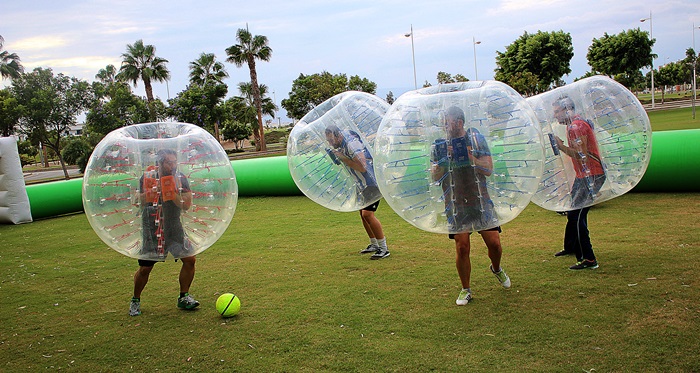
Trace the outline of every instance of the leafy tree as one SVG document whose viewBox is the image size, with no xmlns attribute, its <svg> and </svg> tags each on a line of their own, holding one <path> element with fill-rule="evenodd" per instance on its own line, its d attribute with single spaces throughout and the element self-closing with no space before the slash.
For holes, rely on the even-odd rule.
<svg viewBox="0 0 700 373">
<path fill-rule="evenodd" d="M 605 33 L 602 38 L 598 39 L 594 38 L 591 45 L 588 49 L 587 57 L 588 63 L 594 71 L 611 77 L 618 76 L 625 81 L 634 81 L 633 76 L 637 76 L 636 71 L 647 66 L 651 66 L 656 55 L 651 52 L 656 39 L 650 39 L 648 33 L 637 28 L 621 32 L 620 34 L 612 35 Z"/>
<path fill-rule="evenodd" d="M 19 121 L 22 114 L 23 107 L 19 104 L 16 98 L 12 94 L 8 87 L 4 89 L 0 90 L 0 136 L 11 136 L 14 132 L 15 127 Z"/>
<path fill-rule="evenodd" d="M 239 43 L 226 49 L 226 52 L 228 56 L 227 61 L 240 67 L 245 63 L 249 67 L 254 105 L 257 110 L 258 124 L 259 132 L 255 134 L 256 140 L 256 150 L 266 150 L 262 117 L 262 105 L 257 76 L 256 65 L 256 60 L 269 61 L 273 50 L 269 47 L 267 37 L 260 35 L 253 36 L 247 29 L 239 29 L 236 38 Z"/>
<path fill-rule="evenodd" d="M 457 74 L 453 77 L 451 74 L 444 72 L 440 71 L 437 75 L 437 80 L 438 84 L 445 84 L 461 82 L 466 82 L 470 80 L 464 76 L 461 74 Z"/>
<path fill-rule="evenodd" d="M 20 156 L 21 165 L 23 166 L 34 163 L 37 155 L 40 151 L 34 146 L 33 146 L 29 140 L 17 141 L 19 157 Z"/>
<path fill-rule="evenodd" d="M 668 85 L 679 85 L 684 83 L 687 81 L 685 79 L 687 75 L 687 66 L 681 61 L 676 62 L 672 62 L 664 65 L 659 68 L 658 73 L 655 77 L 656 81 L 659 86 L 664 86 L 664 88 Z M 664 95 L 666 89 L 662 89 L 662 104 L 664 101 Z"/>
<path fill-rule="evenodd" d="M 144 45 L 143 40 L 138 40 L 132 45 L 127 43 L 127 51 L 121 55 L 122 59 L 122 64 L 116 79 L 120 81 L 133 83 L 136 88 L 138 81 L 143 81 L 147 99 L 149 106 L 154 100 L 152 85 L 152 81 L 163 82 L 170 79 L 170 73 L 166 66 L 168 60 L 155 56 L 155 47 L 152 45 Z M 151 120 L 155 122 L 156 118 L 155 109 L 151 107 Z"/>
<path fill-rule="evenodd" d="M 518 72 L 511 76 L 508 82 L 509 85 L 518 92 L 525 96 L 530 96 L 534 95 L 538 93 L 540 89 L 540 84 L 541 82 L 536 75 L 531 72 L 527 71 L 525 72 Z"/>
<path fill-rule="evenodd" d="M 3 50 L 4 38 L 0 35 L 0 75 L 3 79 L 7 78 L 12 79 L 17 79 L 24 70 L 21 64 L 19 56 L 15 53 L 11 53 Z"/>
<path fill-rule="evenodd" d="M 250 124 L 245 124 L 235 120 L 226 120 L 223 125 L 222 134 L 224 139 L 233 141 L 236 149 L 238 150 L 243 147 L 243 141 L 249 138 L 253 134 L 253 130 Z"/>
<path fill-rule="evenodd" d="M 118 82 L 114 82 L 107 86 L 98 82 L 93 84 L 93 89 L 97 92 L 104 92 L 104 96 L 100 100 L 96 100 L 86 115 L 85 126 L 86 132 L 94 136 L 99 140 L 112 131 L 125 126 L 140 123 L 150 122 L 151 112 L 147 103 L 144 98 L 134 95 L 129 86 L 124 83 Z M 156 99 L 152 108 L 163 107 L 155 110 L 157 119 L 165 119 L 165 108 L 161 101 Z"/>
<path fill-rule="evenodd" d="M 67 138 L 63 148 L 61 154 L 66 163 L 76 165 L 78 165 L 81 173 L 84 173 L 87 163 L 94 147 L 82 136 L 73 136 L 68 138 Z"/>
<path fill-rule="evenodd" d="M 36 68 L 30 74 L 22 74 L 18 79 L 14 79 L 11 89 L 19 104 L 24 107 L 20 122 L 20 132 L 29 137 L 36 146 L 39 142 L 56 153 L 63 169 L 65 178 L 69 178 L 67 169 L 61 153 L 63 137 L 67 134 L 69 127 L 77 123 L 77 116 L 89 108 L 94 99 L 94 95 L 90 86 L 87 82 L 60 74 L 54 75 L 51 69 Z"/>
<path fill-rule="evenodd" d="M 334 75 L 326 71 L 322 71 L 324 72 L 311 75 L 300 74 L 298 78 L 293 81 L 291 90 L 288 98 L 281 101 L 281 106 L 285 108 L 290 118 L 300 119 L 319 104 L 340 93 L 350 90 L 357 90 L 373 94 L 376 92 L 376 83 L 370 81 L 353 75 L 349 80 L 345 74 L 338 74 Z"/>
<path fill-rule="evenodd" d="M 190 84 L 195 85 L 204 86 L 209 82 L 213 82 L 216 84 L 224 84 L 223 79 L 230 77 L 222 63 L 217 61 L 214 53 L 202 53 L 197 60 L 190 62 L 189 66 L 190 70 L 189 78 L 190 80 Z"/>
<path fill-rule="evenodd" d="M 572 39 L 570 34 L 562 31 L 550 32 L 539 31 L 535 34 L 530 34 L 526 32 L 506 48 L 505 52 L 497 51 L 495 75 L 495 79 L 510 85 L 518 90 L 515 86 L 519 85 L 524 88 L 531 89 L 531 82 L 533 78 L 537 79 L 536 90 L 526 93 L 531 94 L 543 92 L 547 90 L 565 75 L 571 73 L 570 62 L 573 57 Z M 518 91 L 523 94 L 527 91 Z"/>
<path fill-rule="evenodd" d="M 221 118 L 221 110 L 219 106 L 228 92 L 228 87 L 223 84 L 217 84 L 212 81 L 203 86 L 195 85 L 191 85 L 181 92 L 174 98 L 169 101 L 168 115 L 181 122 L 186 122 L 200 126 L 217 135 L 215 127 Z"/>
<path fill-rule="evenodd" d="M 386 96 L 386 97 L 385 101 L 390 105 L 392 105 L 395 101 L 394 95 L 392 91 L 389 91 Z"/>
</svg>

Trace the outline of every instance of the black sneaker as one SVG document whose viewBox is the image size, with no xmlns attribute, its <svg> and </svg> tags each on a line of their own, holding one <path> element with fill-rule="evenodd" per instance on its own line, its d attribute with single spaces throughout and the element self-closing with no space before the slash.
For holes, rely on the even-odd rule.
<svg viewBox="0 0 700 373">
<path fill-rule="evenodd" d="M 376 260 L 388 257 L 389 255 L 390 257 L 390 252 L 386 249 L 381 248 L 373 254 L 370 258 L 372 260 Z"/>
<path fill-rule="evenodd" d="M 201 304 L 193 298 L 189 293 L 185 293 L 184 297 L 179 297 L 178 300 L 177 306 L 181 309 L 191 310 L 199 306 Z"/>
<path fill-rule="evenodd" d="M 563 250 L 557 252 L 553 255 L 556 257 L 571 255 L 575 254 L 574 253 L 569 251 Z"/>
<path fill-rule="evenodd" d="M 366 248 L 359 252 L 362 254 L 373 253 L 374 253 L 380 250 L 380 248 L 379 247 L 372 244 L 369 244 Z"/>
<path fill-rule="evenodd" d="M 591 269 L 595 269 L 599 267 L 599 266 L 596 260 L 587 260 L 585 259 L 570 267 L 569 268 L 569 269 L 574 270 Z"/>
</svg>

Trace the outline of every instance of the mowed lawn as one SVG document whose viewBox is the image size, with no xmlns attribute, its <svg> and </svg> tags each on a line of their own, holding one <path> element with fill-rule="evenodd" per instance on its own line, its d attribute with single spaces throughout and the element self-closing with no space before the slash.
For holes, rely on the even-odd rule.
<svg viewBox="0 0 700 373">
<path fill-rule="evenodd" d="M 231 226 L 214 246 L 199 255 L 192 293 L 203 305 L 193 312 L 176 309 L 178 262 L 170 261 L 156 266 L 142 299 L 142 316 L 127 316 L 136 262 L 106 247 L 95 234 L 82 213 L 16 226 L 0 225 L 0 355 L 0 372 L 51 370 L 118 372 L 130 371 L 333 372 L 518 371 L 607 372 L 613 371 L 700 372 L 696 351 L 700 351 L 700 243 L 700 205 L 697 194 L 631 194 L 594 206 L 588 217 L 600 269 L 575 272 L 567 269 L 574 259 L 553 257 L 560 248 L 566 218 L 530 204 L 517 219 L 503 225 L 504 267 L 512 278 L 513 288 L 504 291 L 488 269 L 486 250 L 478 236 L 473 236 L 473 303 L 459 308 L 454 302 L 460 288 L 455 268 L 453 243 L 444 235 L 423 232 L 405 222 L 382 201 L 377 216 L 383 222 L 392 256 L 375 262 L 357 252 L 368 244 L 358 214 L 329 211 L 304 197 L 260 197 L 240 199 Z M 217 296 L 225 292 L 235 292 L 243 302 L 239 316 L 221 319 L 213 308 Z"/>
</svg>

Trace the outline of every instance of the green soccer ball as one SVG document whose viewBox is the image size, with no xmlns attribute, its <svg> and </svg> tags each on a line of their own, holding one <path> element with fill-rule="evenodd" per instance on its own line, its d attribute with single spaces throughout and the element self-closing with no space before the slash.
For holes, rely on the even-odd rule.
<svg viewBox="0 0 700 373">
<path fill-rule="evenodd" d="M 240 300 L 237 296 L 231 293 L 225 293 L 218 298 L 216 302 L 216 307 L 217 311 L 222 317 L 226 318 L 235 316 L 240 310 L 241 305 Z"/>
</svg>

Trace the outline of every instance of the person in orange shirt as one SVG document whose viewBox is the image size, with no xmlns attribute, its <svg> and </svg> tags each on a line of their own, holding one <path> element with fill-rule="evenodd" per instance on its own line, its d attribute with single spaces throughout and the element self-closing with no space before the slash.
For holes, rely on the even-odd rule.
<svg viewBox="0 0 700 373">
<path fill-rule="evenodd" d="M 157 167 L 148 171 L 140 180 L 140 196 L 141 200 L 143 225 L 143 242 L 141 250 L 141 257 L 138 261 L 139 267 L 134 276 L 134 289 L 129 312 L 130 316 L 137 316 L 141 314 L 140 306 L 141 294 L 147 284 L 151 272 L 155 264 L 159 261 L 164 261 L 168 252 L 183 262 L 179 277 L 180 293 L 177 304 L 179 308 L 189 310 L 196 308 L 200 304 L 188 292 L 194 278 L 196 260 L 194 255 L 188 256 L 187 253 L 193 249 L 185 234 L 180 218 L 182 211 L 186 211 L 192 206 L 192 193 L 186 176 L 177 170 L 177 153 L 171 149 L 161 149 L 157 154 Z"/>
</svg>

